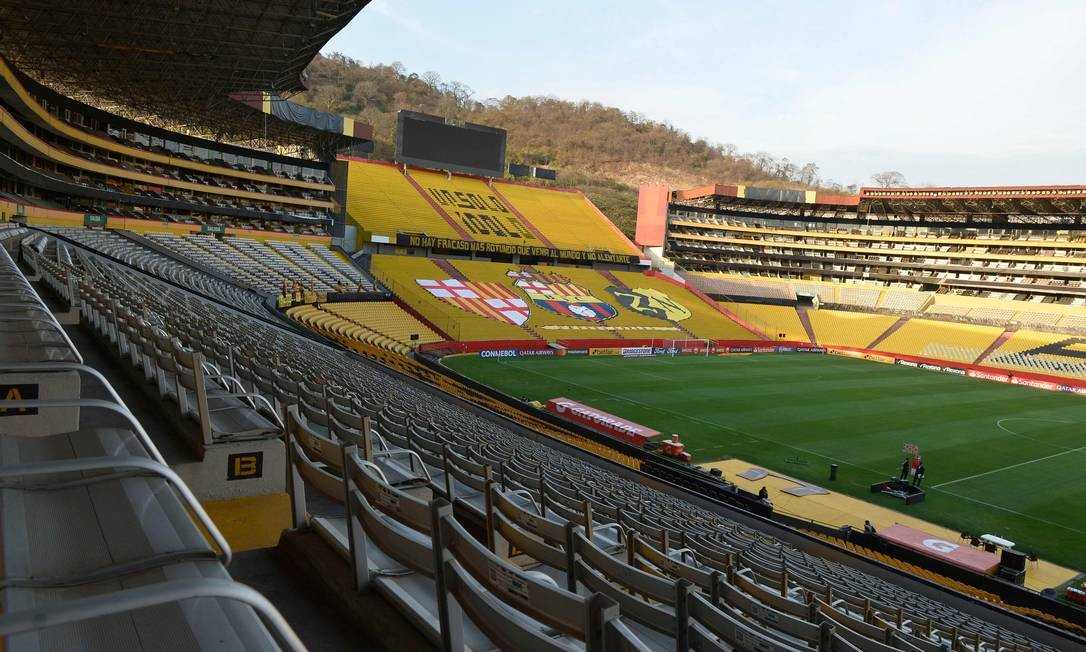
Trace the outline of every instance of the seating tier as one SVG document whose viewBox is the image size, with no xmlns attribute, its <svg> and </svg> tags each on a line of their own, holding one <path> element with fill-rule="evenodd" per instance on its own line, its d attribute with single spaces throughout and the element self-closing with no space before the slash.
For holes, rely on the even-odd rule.
<svg viewBox="0 0 1086 652">
<path fill-rule="evenodd" d="M 661 278 L 640 273 L 539 265 L 531 266 L 464 260 L 439 260 L 397 256 L 374 255 L 372 273 L 403 300 L 457 341 L 516 339 L 573 339 L 577 338 L 752 339 L 754 335 L 716 310 L 713 306 L 682 286 Z"/>
<path fill-rule="evenodd" d="M 491 182 L 473 177 L 422 170 L 404 170 L 385 163 L 353 160 L 349 163 L 346 203 L 348 219 L 358 227 L 368 242 L 394 242 L 398 234 L 422 234 L 433 238 L 578 251 L 601 251 L 628 256 L 639 256 L 637 248 L 579 191 L 554 189 L 503 182 Z"/>
</svg>

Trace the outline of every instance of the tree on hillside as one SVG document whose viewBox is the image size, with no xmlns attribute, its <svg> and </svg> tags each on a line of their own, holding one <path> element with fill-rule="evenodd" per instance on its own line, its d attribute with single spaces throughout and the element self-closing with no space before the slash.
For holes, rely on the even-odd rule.
<svg viewBox="0 0 1086 652">
<path fill-rule="evenodd" d="M 799 172 L 798 181 L 802 184 L 810 186 L 815 186 L 820 185 L 819 180 L 819 169 L 816 163 L 810 162 L 802 167 Z"/>
<path fill-rule="evenodd" d="M 306 71 L 307 91 L 291 98 L 317 109 L 349 116 L 374 126 L 375 156 L 389 159 L 394 153 L 396 111 L 406 109 L 503 128 L 508 131 L 507 157 L 510 162 L 559 168 L 561 184 L 580 188 L 627 233 L 633 233 L 638 183 L 647 182 L 683 186 L 711 183 L 757 185 L 786 188 L 809 188 L 819 186 L 817 165 L 801 166 L 765 152 L 740 153 L 733 144 L 717 144 L 693 137 L 672 125 L 590 101 L 572 102 L 546 96 L 502 97 L 479 101 L 467 85 L 442 79 L 437 72 L 409 73 L 402 64 L 365 65 L 339 54 L 315 57 Z"/>
<path fill-rule="evenodd" d="M 902 173 L 895 171 L 884 171 L 876 174 L 872 176 L 872 181 L 877 185 L 884 188 L 895 187 L 903 187 L 907 185 L 905 177 Z"/>
</svg>

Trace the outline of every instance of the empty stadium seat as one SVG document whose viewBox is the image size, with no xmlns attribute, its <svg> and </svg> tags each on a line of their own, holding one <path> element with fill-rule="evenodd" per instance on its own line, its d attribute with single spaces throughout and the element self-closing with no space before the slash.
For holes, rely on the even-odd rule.
<svg viewBox="0 0 1086 652">
<path fill-rule="evenodd" d="M 434 238 L 583 251 L 602 251 L 632 257 L 641 255 L 636 247 L 578 191 L 482 180 L 469 176 L 414 169 L 405 170 L 384 162 L 351 160 L 349 166 L 346 205 L 348 218 L 366 238 L 365 242 L 395 243 L 397 234 L 422 234 Z"/>
<path fill-rule="evenodd" d="M 858 348 L 866 348 L 897 321 L 897 317 L 885 315 L 821 309 L 807 312 L 818 342 Z"/>
<path fill-rule="evenodd" d="M 882 351 L 968 363 L 974 363 L 1003 332 L 1002 328 L 998 327 L 951 323 L 922 319 L 911 319 L 879 343 L 877 348 Z"/>
<path fill-rule="evenodd" d="M 231 559 L 231 548 L 187 486 L 169 467 L 136 418 L 101 374 L 82 363 L 82 358 L 5 251 L 0 251 L 0 296 L 14 315 L 29 315 L 31 319 L 3 321 L 1 334 L 37 332 L 37 338 L 21 338 L 20 345 L 48 343 L 48 347 L 24 346 L 0 351 L 0 379 L 10 386 L 26 388 L 26 395 L 0 401 L 0 476 L 4 479 L 0 494 L 3 547 L 3 613 L 0 617 L 0 634 L 9 650 L 79 649 L 304 649 L 297 637 L 269 602 L 250 588 L 234 583 L 225 569 Z M 54 353 L 67 346 L 66 356 Z"/>
<path fill-rule="evenodd" d="M 979 294 L 996 298 L 1023 298 L 1039 301 L 1080 299 L 1080 282 L 1072 275 L 1086 269 L 1082 243 L 1072 241 L 1067 232 L 1057 232 L 1049 237 L 1018 237 L 1023 233 L 1010 226 L 994 228 L 983 234 L 972 228 L 928 227 L 887 227 L 843 219 L 838 223 L 812 219 L 801 224 L 777 222 L 778 214 L 767 213 L 764 220 L 745 215 L 687 213 L 675 208 L 667 232 L 665 253 L 678 265 L 703 274 L 715 271 L 759 277 L 790 277 L 796 290 L 806 277 L 838 283 L 840 304 L 874 309 L 880 300 L 873 294 L 853 287 L 860 284 L 878 289 L 889 286 L 924 293 L 925 286 L 937 285 L 959 295 Z M 897 309 L 883 297 L 884 309 L 914 311 L 923 308 L 923 299 L 898 295 L 891 301 L 904 303 Z"/>
<path fill-rule="evenodd" d="M 1016 644 L 1048 651 L 1047 646 L 837 561 L 798 550 L 753 527 L 585 460 L 516 433 L 500 422 L 482 418 L 448 398 L 335 349 L 130 271 L 123 287 L 103 282 L 103 292 L 146 306 L 146 316 L 172 330 L 198 329 L 230 355 L 217 354 L 214 364 L 236 369 L 237 377 L 280 405 L 291 405 L 291 463 L 295 522 L 309 523 L 352 559 L 358 584 L 371 583 L 403 612 L 420 616 L 436 645 L 440 640 L 439 613 L 457 616 L 438 603 L 454 594 L 463 612 L 463 640 L 484 645 L 512 641 L 582 644 L 583 630 L 551 632 L 547 641 L 532 635 L 567 621 L 557 609 L 541 613 L 507 589 L 518 585 L 532 594 L 542 584 L 573 606 L 569 568 L 583 591 L 604 594 L 620 604 L 618 618 L 610 617 L 611 632 L 628 646 L 673 647 L 682 635 L 697 645 L 726 647 L 757 640 L 763 649 L 800 649 L 813 641 L 814 630 L 835 649 L 883 649 L 889 641 L 900 649 L 982 644 L 983 650 L 1009 650 Z M 440 501 L 450 501 L 497 521 L 493 549 L 446 543 L 454 540 L 467 544 Z M 351 519 L 308 511 L 306 487 L 350 503 Z M 575 552 L 573 566 L 554 554 L 559 523 L 563 534 L 583 537 L 561 550 Z M 499 586 L 472 571 L 483 562 L 510 582 Z M 94 266 L 107 279 L 125 272 L 110 262 Z M 503 551 L 502 540 L 522 543 L 518 555 Z M 649 598 L 639 606 L 623 586 Z M 353 477 L 353 490 L 344 491 L 344 477 Z M 433 550 L 446 564 L 439 575 Z"/>
<path fill-rule="evenodd" d="M 721 301 L 721 305 L 738 316 L 745 321 L 755 326 L 772 338 L 803 342 L 809 339 L 796 308 L 789 306 L 779 306 Z M 821 342 L 827 344 L 830 342 Z"/>
<path fill-rule="evenodd" d="M 455 340 L 575 339 L 579 338 L 750 339 L 756 336 L 717 310 L 712 304 L 678 283 L 640 273 L 542 265 L 527 266 L 466 260 L 442 260 L 374 255 L 371 269 L 378 279 L 404 301 Z"/>
</svg>

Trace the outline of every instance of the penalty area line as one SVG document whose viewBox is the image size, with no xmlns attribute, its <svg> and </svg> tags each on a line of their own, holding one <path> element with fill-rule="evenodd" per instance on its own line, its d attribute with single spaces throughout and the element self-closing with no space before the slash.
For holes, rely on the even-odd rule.
<svg viewBox="0 0 1086 652">
<path fill-rule="evenodd" d="M 1020 517 L 1056 527 L 1079 534 L 1086 535 L 1086 531 L 1079 530 L 1075 528 L 1034 516 L 1024 513 L 1002 506 L 990 503 L 974 498 L 935 487 L 932 488 L 942 493 L 994 509 L 1012 514 Z"/>
<path fill-rule="evenodd" d="M 1059 457 L 1072 453 L 1086 451 L 1086 445 L 1078 448 L 1064 450 L 1058 453 L 1030 460 L 969 476 L 934 485 L 932 485 L 932 489 L 936 489 L 965 481 L 990 475 Z"/>
</svg>

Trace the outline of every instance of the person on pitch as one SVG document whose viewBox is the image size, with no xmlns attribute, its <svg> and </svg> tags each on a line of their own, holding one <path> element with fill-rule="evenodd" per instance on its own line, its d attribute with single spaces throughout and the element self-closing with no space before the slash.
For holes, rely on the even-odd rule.
<svg viewBox="0 0 1086 652">
<path fill-rule="evenodd" d="M 903 462 L 901 467 L 900 480 L 905 481 L 908 476 L 910 469 L 910 461 L 909 457 L 906 457 Z"/>
<path fill-rule="evenodd" d="M 925 468 L 922 461 L 916 469 L 913 480 L 913 486 L 920 487 L 922 481 L 925 473 Z"/>
</svg>

